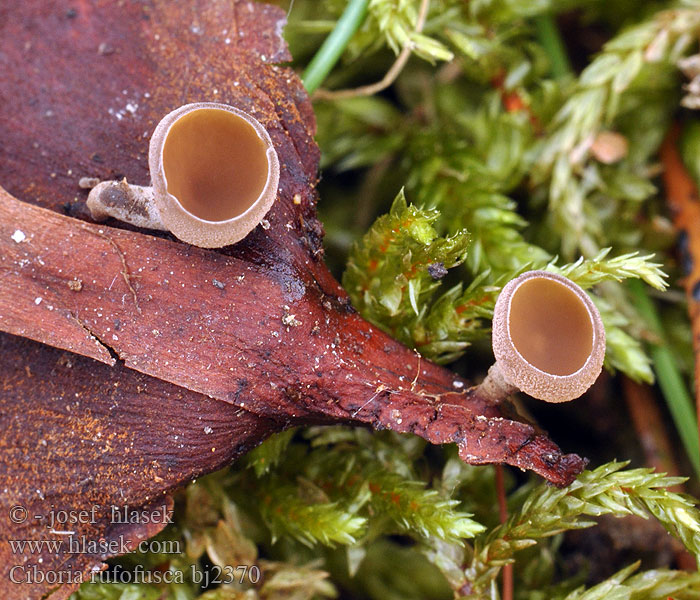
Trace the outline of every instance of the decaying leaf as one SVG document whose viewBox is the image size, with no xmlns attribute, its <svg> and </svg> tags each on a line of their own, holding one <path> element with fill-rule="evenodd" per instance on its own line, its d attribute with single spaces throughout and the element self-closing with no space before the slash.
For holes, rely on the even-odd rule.
<svg viewBox="0 0 700 600">
<path fill-rule="evenodd" d="M 449 371 L 428 362 L 361 319 L 322 262 L 322 228 L 315 216 L 318 152 L 310 103 L 294 71 L 277 64 L 290 59 L 281 35 L 285 14 L 277 8 L 247 1 L 119 3 L 80 3 L 68 11 L 63 4 L 38 0 L 0 8 L 0 136 L 0 231 L 0 428 L 0 592 L 6 598 L 64 598 L 108 557 L 130 550 L 166 525 L 162 522 L 115 523 L 111 507 L 131 506 L 139 515 L 170 506 L 167 492 L 234 459 L 275 431 L 305 423 L 356 422 L 420 435 L 434 443 L 457 442 L 463 460 L 473 463 L 503 462 L 535 471 L 556 484 L 567 484 L 585 466 L 582 458 L 563 454 L 544 434 L 506 414 Z M 242 242 L 217 252 L 136 231 L 91 223 L 84 207 L 86 192 L 77 185 L 81 177 L 126 178 L 147 185 L 147 139 L 161 116 L 182 103 L 210 100 L 236 105 L 255 116 L 268 130 L 282 163 L 279 196 L 266 221 Z M 51 523 L 52 510 L 90 511 L 88 522 Z M 60 546 L 20 547 L 9 540 L 54 540 Z M 101 542 L 83 553 L 67 541 Z M 6 518 L 17 505 L 26 511 L 25 520 Z M 27 573 L 42 573 L 28 586 Z M 63 572 L 62 582 L 44 575 Z"/>
</svg>

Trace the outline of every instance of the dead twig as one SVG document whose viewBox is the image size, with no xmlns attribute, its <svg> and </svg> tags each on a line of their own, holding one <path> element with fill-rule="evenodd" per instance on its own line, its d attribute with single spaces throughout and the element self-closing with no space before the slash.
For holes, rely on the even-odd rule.
<svg viewBox="0 0 700 600">
<path fill-rule="evenodd" d="M 414 47 L 413 43 L 409 42 L 403 48 L 393 64 L 381 80 L 372 84 L 350 89 L 338 90 L 327 90 L 322 88 L 317 90 L 313 95 L 313 100 L 335 100 L 363 96 L 368 96 L 373 95 L 389 87 L 396 79 L 404 68 L 410 57 Z M 428 12 L 429 0 L 422 0 L 414 32 L 421 33 L 425 24 Z"/>
</svg>

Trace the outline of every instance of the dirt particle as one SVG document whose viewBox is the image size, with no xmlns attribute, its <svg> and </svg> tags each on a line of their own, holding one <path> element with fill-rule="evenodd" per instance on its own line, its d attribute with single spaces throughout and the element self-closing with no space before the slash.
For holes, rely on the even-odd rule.
<svg viewBox="0 0 700 600">
<path fill-rule="evenodd" d="M 114 53 L 115 52 L 114 48 L 105 42 L 103 42 L 99 44 L 98 49 L 98 53 L 101 55 L 106 56 Z"/>
<path fill-rule="evenodd" d="M 290 306 L 284 305 L 284 314 L 282 318 L 282 322 L 285 326 L 290 327 L 296 327 L 302 325 L 301 321 L 298 320 L 294 314 L 290 314 L 289 309 L 290 311 Z"/>
<path fill-rule="evenodd" d="M 100 183 L 100 179 L 95 177 L 81 177 L 78 182 L 78 186 L 82 189 L 92 189 Z"/>
<path fill-rule="evenodd" d="M 76 292 L 80 292 L 82 289 L 83 284 L 81 279 L 79 279 L 75 278 L 67 282 L 67 284 L 70 290 Z"/>
<path fill-rule="evenodd" d="M 283 324 L 288 327 L 295 327 L 299 326 L 303 323 L 297 319 L 294 314 L 285 314 L 282 319 Z"/>
<path fill-rule="evenodd" d="M 441 279 L 447 275 L 448 271 L 445 267 L 444 263 L 440 262 L 436 262 L 428 265 L 427 270 L 433 280 L 437 281 Z"/>
<path fill-rule="evenodd" d="M 218 289 L 223 290 L 226 288 L 226 284 L 216 279 L 212 279 L 212 285 Z"/>
</svg>

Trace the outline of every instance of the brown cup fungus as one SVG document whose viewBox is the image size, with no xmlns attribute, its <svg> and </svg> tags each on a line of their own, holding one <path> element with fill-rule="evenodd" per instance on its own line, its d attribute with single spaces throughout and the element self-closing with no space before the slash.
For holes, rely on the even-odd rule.
<svg viewBox="0 0 700 600">
<path fill-rule="evenodd" d="M 182 106 L 164 117 L 153 132 L 149 148 L 149 166 L 153 187 L 143 187 L 115 181 L 102 182 L 91 190 L 87 203 L 94 219 L 113 217 L 137 226 L 169 231 L 182 241 L 205 248 L 220 247 L 238 242 L 257 226 L 270 209 L 276 197 L 279 178 L 279 161 L 268 133 L 256 119 L 236 108 L 219 103 L 195 103 Z"/>
<path fill-rule="evenodd" d="M 599 312 L 587 294 L 578 286 L 563 276 L 544 271 L 529 271 L 509 282 L 500 293 L 494 311 L 492 345 L 496 360 L 481 388 L 496 401 L 518 389 L 533 397 L 550 402 L 563 402 L 579 397 L 594 383 L 601 371 L 605 352 L 605 333 Z"/>
</svg>

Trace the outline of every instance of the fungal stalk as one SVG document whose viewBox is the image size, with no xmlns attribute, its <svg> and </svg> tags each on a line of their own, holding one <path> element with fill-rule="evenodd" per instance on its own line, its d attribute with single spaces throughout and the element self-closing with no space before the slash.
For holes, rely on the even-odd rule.
<svg viewBox="0 0 700 600">
<path fill-rule="evenodd" d="M 503 289 L 496 303 L 493 322 L 492 346 L 496 360 L 479 390 L 494 401 L 499 401 L 518 390 L 522 391 L 533 397 L 549 402 L 564 402 L 579 397 L 594 383 L 601 371 L 605 352 L 605 333 L 599 312 L 587 294 L 578 286 L 563 276 L 545 271 L 529 271 L 509 282 Z"/>
<path fill-rule="evenodd" d="M 182 241 L 205 248 L 220 247 L 238 242 L 257 226 L 270 209 L 276 197 L 279 180 L 279 161 L 269 134 L 255 118 L 234 107 L 217 103 L 195 103 L 182 106 L 166 115 L 157 126 L 151 138 L 149 148 L 149 166 L 152 183 L 150 187 L 131 185 L 126 180 L 101 182 L 91 190 L 87 202 L 93 218 L 100 220 L 112 217 L 139 227 L 169 231 Z"/>
</svg>

